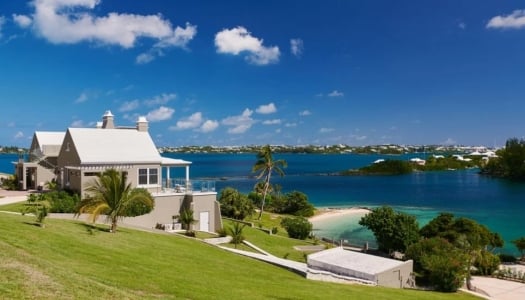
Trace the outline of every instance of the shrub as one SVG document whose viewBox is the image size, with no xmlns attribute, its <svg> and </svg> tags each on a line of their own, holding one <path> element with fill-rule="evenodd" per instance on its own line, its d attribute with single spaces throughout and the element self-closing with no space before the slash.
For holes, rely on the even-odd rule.
<svg viewBox="0 0 525 300">
<path fill-rule="evenodd" d="M 473 265 L 477 268 L 480 275 L 491 275 L 498 269 L 500 262 L 500 260 L 498 256 L 490 252 L 486 251 L 481 251 L 481 256 L 477 257 Z"/>
<path fill-rule="evenodd" d="M 242 194 L 237 190 L 230 187 L 225 187 L 221 192 L 219 197 L 219 201 L 221 208 L 221 214 L 224 216 L 239 220 L 243 220 L 248 216 L 253 214 L 254 210 L 254 205 L 252 201 Z"/>
<path fill-rule="evenodd" d="M 275 212 L 279 213 L 290 214 L 298 216 L 307 217 L 313 216 L 315 209 L 313 205 L 308 202 L 308 197 L 304 193 L 297 191 L 292 192 L 288 193 L 278 201 L 276 201 L 272 204 L 274 208 Z"/>
<path fill-rule="evenodd" d="M 7 178 L 2 178 L 1 181 L 1 187 L 6 190 L 17 190 L 18 186 L 18 179 L 16 175 L 12 175 Z"/>
<path fill-rule="evenodd" d="M 312 224 L 305 218 L 301 217 L 291 218 L 287 217 L 282 220 L 281 224 L 285 229 L 287 231 L 290 238 L 302 239 L 303 240 L 307 238 L 310 234 L 312 230 Z"/>
<path fill-rule="evenodd" d="M 53 191 L 43 194 L 46 199 L 50 204 L 50 213 L 75 213 L 75 209 L 76 205 L 80 202 L 80 198 L 78 194 L 64 191 Z"/>
<path fill-rule="evenodd" d="M 125 213 L 125 216 L 130 217 L 140 216 L 146 214 L 150 213 L 154 208 L 154 205 L 152 206 L 146 205 L 143 203 L 136 201 L 132 201 L 128 207 Z M 134 197 L 140 194 L 142 194 L 146 197 L 150 198 L 152 204 L 153 203 L 154 204 L 154 199 L 150 192 L 147 190 L 143 188 L 135 188 L 131 190 L 129 197 Z"/>
</svg>

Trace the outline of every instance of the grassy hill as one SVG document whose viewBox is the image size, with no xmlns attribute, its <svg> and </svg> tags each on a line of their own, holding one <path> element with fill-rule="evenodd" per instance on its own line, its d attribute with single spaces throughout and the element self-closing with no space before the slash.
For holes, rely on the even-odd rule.
<svg viewBox="0 0 525 300">
<path fill-rule="evenodd" d="M 148 233 L 120 227 L 118 234 L 105 233 L 105 227 L 98 227 L 93 230 L 82 222 L 46 219 L 46 229 L 33 225 L 34 217 L 0 213 L 0 298 L 5 299 L 201 299 L 339 299 L 343 298 L 352 299 L 477 299 L 464 293 L 449 294 L 325 283 L 312 281 L 278 267 L 233 254 L 201 242 L 176 235 Z"/>
</svg>

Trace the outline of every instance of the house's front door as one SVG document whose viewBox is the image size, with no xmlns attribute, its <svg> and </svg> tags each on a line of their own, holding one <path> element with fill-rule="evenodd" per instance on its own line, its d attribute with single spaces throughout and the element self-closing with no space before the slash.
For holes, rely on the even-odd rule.
<svg viewBox="0 0 525 300">
<path fill-rule="evenodd" d="M 199 217 L 199 230 L 202 231 L 208 232 L 209 230 L 209 212 L 205 211 L 207 212 L 200 212 Z"/>
</svg>

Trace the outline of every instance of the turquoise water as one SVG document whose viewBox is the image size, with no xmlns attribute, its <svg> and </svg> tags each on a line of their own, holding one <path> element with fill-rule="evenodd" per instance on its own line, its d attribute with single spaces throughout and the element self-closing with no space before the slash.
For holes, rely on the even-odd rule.
<svg viewBox="0 0 525 300">
<path fill-rule="evenodd" d="M 340 155 L 286 154 L 275 157 L 287 160 L 286 176 L 282 178 L 274 177 L 274 183 L 280 184 L 285 192 L 296 190 L 303 192 L 308 195 L 310 201 L 317 207 L 353 207 L 357 206 L 374 207 L 382 205 L 388 205 L 416 216 L 421 226 L 425 224 L 440 212 L 445 211 L 474 219 L 501 234 L 506 243 L 501 252 L 519 254 L 510 241 L 525 235 L 525 228 L 523 224 L 523 212 L 525 212 L 525 184 L 489 178 L 478 175 L 476 170 L 416 173 L 402 176 L 332 176 L 334 172 L 368 165 L 379 158 L 392 158 L 407 159 L 418 155 L 406 156 L 355 155 L 350 154 Z M 193 161 L 190 177 L 194 179 L 205 178 L 215 178 L 218 192 L 228 185 L 246 193 L 252 189 L 256 181 L 250 170 L 256 158 L 254 154 L 165 154 L 163 155 Z M 373 238 L 370 232 L 358 225 L 358 217 L 348 217 L 316 229 L 316 235 L 337 239 L 346 239 L 353 243 L 361 244 L 365 240 L 372 244 Z M 17 155 L 0 155 L 0 172 L 13 173 L 11 161 L 17 160 Z"/>
</svg>

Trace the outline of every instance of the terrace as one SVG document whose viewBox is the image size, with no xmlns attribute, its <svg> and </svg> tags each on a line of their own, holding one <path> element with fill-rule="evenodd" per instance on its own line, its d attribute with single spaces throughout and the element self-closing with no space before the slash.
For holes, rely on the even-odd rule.
<svg viewBox="0 0 525 300">
<path fill-rule="evenodd" d="M 161 192 L 160 190 L 159 194 L 188 194 L 203 193 L 216 192 L 215 185 L 215 181 L 211 180 L 188 180 L 181 178 L 163 178 Z"/>
</svg>

